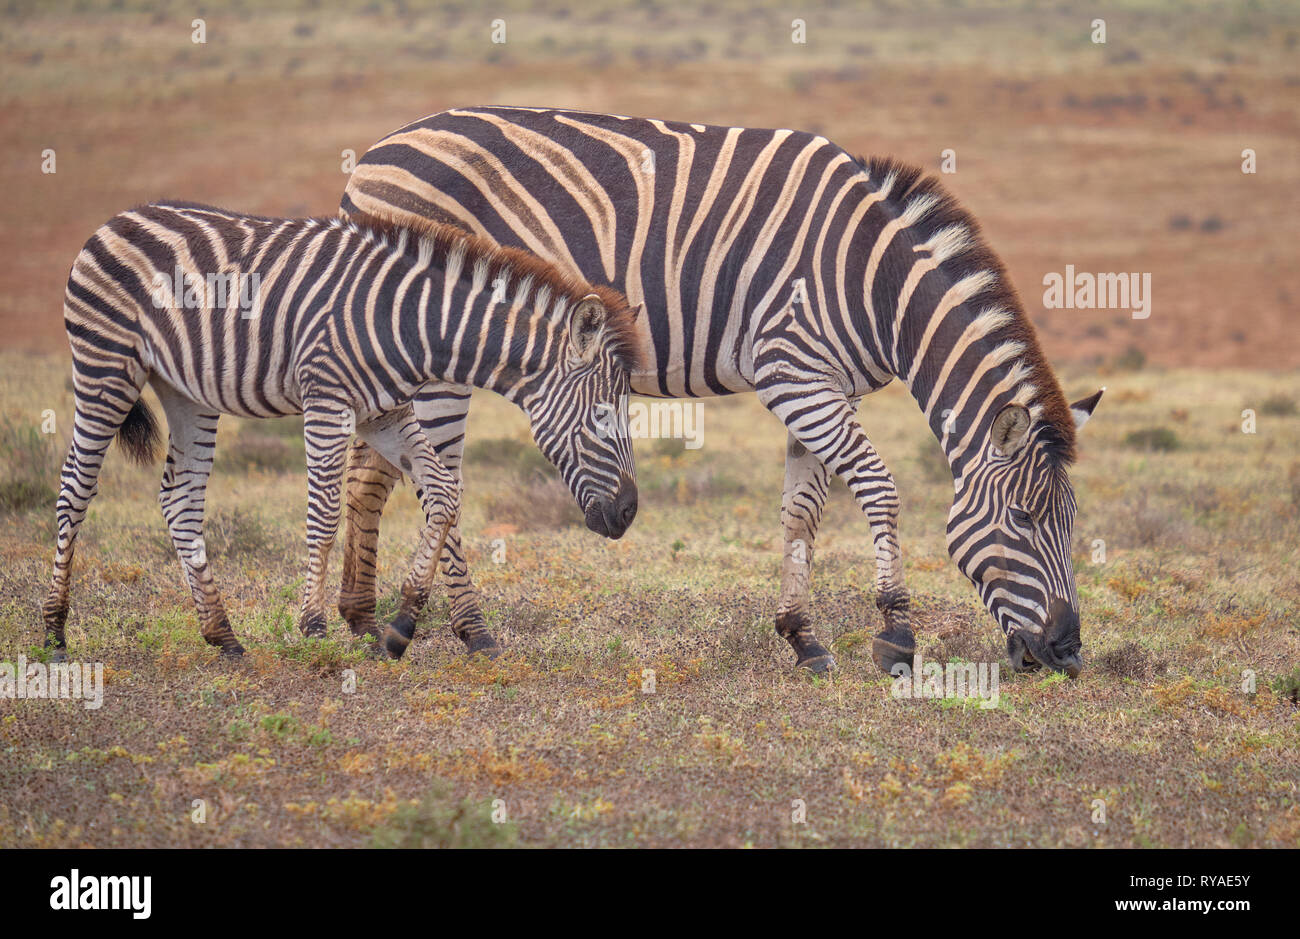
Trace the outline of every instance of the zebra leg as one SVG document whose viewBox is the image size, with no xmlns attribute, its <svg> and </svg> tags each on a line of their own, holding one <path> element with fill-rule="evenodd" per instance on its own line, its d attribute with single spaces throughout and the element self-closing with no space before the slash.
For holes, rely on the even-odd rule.
<svg viewBox="0 0 1300 939">
<path fill-rule="evenodd" d="M 829 472 L 819 459 L 792 435 L 788 438 L 785 479 L 781 513 L 784 539 L 781 596 L 775 624 L 777 633 L 789 642 L 797 656 L 796 666 L 820 673 L 835 667 L 834 657 L 817 640 L 809 620 L 809 594 L 815 537 L 829 490 Z"/>
<path fill-rule="evenodd" d="M 476 591 L 469 577 L 461 546 L 458 526 L 460 482 L 443 463 L 419 423 L 408 415 L 404 420 L 383 420 L 358 430 L 385 458 L 393 459 L 417 481 L 427 524 L 410 573 L 403 585 L 399 612 L 384 634 L 384 645 L 391 656 L 400 657 L 414 634 L 416 618 L 427 602 L 436 564 L 441 566 L 450 596 L 452 630 L 465 644 L 469 653 L 483 652 L 494 658 L 501 650 L 486 626 Z"/>
<path fill-rule="evenodd" d="M 355 635 L 380 635 L 376 620 L 377 556 L 381 513 L 401 473 L 397 468 L 363 440 L 357 440 L 352 449 L 347 486 L 343 571 L 339 603 L 339 611 Z M 415 399 L 414 408 L 423 430 L 446 469 L 459 481 L 470 389 L 460 386 L 435 384 L 420 392 Z"/>
<path fill-rule="evenodd" d="M 68 610 L 71 569 L 77 535 L 98 488 L 98 481 L 106 451 L 139 397 L 145 381 L 142 369 L 127 366 L 121 372 L 97 375 L 93 394 L 76 378 L 74 365 L 76 400 L 72 441 L 60 474 L 60 492 L 56 503 L 57 537 L 51 585 L 41 609 L 45 634 L 44 647 L 49 651 L 54 662 L 67 661 L 65 629 Z"/>
<path fill-rule="evenodd" d="M 203 534 L 206 487 L 212 468 L 219 414 L 196 404 L 160 382 L 154 384 L 167 418 L 169 431 L 168 455 L 159 493 L 159 503 L 196 606 L 202 636 L 208 644 L 218 647 L 224 656 L 240 656 L 245 651 L 235 637 L 209 566 Z"/>
<path fill-rule="evenodd" d="M 307 541 L 309 554 L 299 626 L 306 637 L 325 637 L 327 624 L 325 584 L 328 571 L 328 558 L 336 537 L 341 513 L 341 494 L 350 434 L 354 418 L 351 411 L 339 403 L 330 401 L 304 402 L 304 430 L 308 471 Z"/>
<path fill-rule="evenodd" d="M 899 663 L 912 667 L 916 643 L 910 625 L 910 598 L 904 582 L 897 532 L 898 494 L 892 476 L 858 424 L 853 406 L 843 393 L 831 385 L 793 382 L 780 367 L 756 375 L 758 393 L 763 403 L 784 422 L 792 435 L 833 472 L 845 481 L 872 529 L 876 563 L 876 605 L 885 618 L 885 629 L 873 640 L 873 660 L 890 674 Z"/>
<path fill-rule="evenodd" d="M 372 635 L 379 639 L 381 633 L 376 620 L 377 572 L 377 557 L 380 517 L 386 503 L 400 477 L 400 472 L 362 439 L 358 438 L 352 446 L 347 478 L 346 515 L 347 521 L 344 542 L 342 581 L 338 605 L 338 610 L 355 636 Z"/>
</svg>

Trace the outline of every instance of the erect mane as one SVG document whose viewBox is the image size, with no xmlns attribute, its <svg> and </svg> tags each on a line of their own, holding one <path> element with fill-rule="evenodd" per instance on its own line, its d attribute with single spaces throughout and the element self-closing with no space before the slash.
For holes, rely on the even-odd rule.
<svg viewBox="0 0 1300 939">
<path fill-rule="evenodd" d="M 628 371 L 643 369 L 645 357 L 635 322 L 636 314 L 622 293 L 609 286 L 592 284 L 571 276 L 532 253 L 515 247 L 504 247 L 457 226 L 414 216 L 399 219 L 380 214 L 358 212 L 334 221 L 349 225 L 362 232 L 370 232 L 393 243 L 405 231 L 431 246 L 436 256 L 444 257 L 453 249 L 463 247 L 468 262 L 486 262 L 489 282 L 503 273 L 513 280 L 530 279 L 534 290 L 543 287 L 575 303 L 590 294 L 597 296 L 607 312 L 605 323 L 610 349 L 621 366 Z"/>
<path fill-rule="evenodd" d="M 1010 320 L 995 331 L 1000 340 L 1022 343 L 1023 349 L 1016 358 L 1026 369 L 1035 392 L 1027 406 L 1040 406 L 1042 426 L 1038 436 L 1061 463 L 1068 464 L 1075 459 L 1075 424 L 1065 397 L 1050 365 L 1044 356 L 1034 328 L 1001 260 L 985 241 L 975 218 L 946 191 L 938 179 L 918 167 L 887 157 L 858 158 L 857 162 L 867 173 L 873 185 L 879 186 L 894 177 L 886 197 L 892 204 L 903 206 L 920 197 L 933 203 L 911 228 L 922 241 L 951 226 L 962 226 L 968 233 L 968 245 L 952 259 L 967 272 L 989 271 L 994 275 L 992 281 L 976 295 L 981 302 L 1011 313 Z"/>
</svg>

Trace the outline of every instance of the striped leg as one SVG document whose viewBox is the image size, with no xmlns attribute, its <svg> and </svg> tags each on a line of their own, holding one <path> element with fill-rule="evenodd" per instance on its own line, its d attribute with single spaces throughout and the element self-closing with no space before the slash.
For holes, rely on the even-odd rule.
<svg viewBox="0 0 1300 939">
<path fill-rule="evenodd" d="M 60 493 L 56 504 L 57 538 L 51 587 L 41 610 L 46 635 L 44 643 L 55 661 L 66 661 L 65 626 L 68 612 L 71 569 L 77 535 L 98 488 L 98 481 L 106 451 L 140 395 L 145 379 L 142 369 L 133 361 L 108 370 L 96 362 L 90 378 L 83 377 L 82 362 L 76 358 L 74 347 L 75 413 L 71 445 L 60 475 Z"/>
<path fill-rule="evenodd" d="M 352 448 L 347 485 L 347 526 L 345 534 L 342 585 L 339 601 L 339 611 L 355 635 L 379 634 L 375 616 L 377 583 L 376 578 L 380 517 L 386 502 L 400 477 L 401 471 L 360 438 Z M 464 386 L 432 385 L 417 396 L 415 408 L 422 427 L 443 465 L 459 483 L 470 390 Z"/>
<path fill-rule="evenodd" d="M 427 602 L 436 562 L 440 565 L 450 593 L 452 630 L 465 644 L 469 653 L 483 652 L 494 658 L 500 649 L 487 627 L 461 549 L 458 525 L 460 484 L 458 480 L 443 464 L 418 422 L 408 412 L 378 421 L 359 429 L 359 433 L 385 458 L 393 460 L 418 482 L 427 522 L 422 541 L 402 590 L 399 612 L 383 635 L 385 649 L 395 657 L 400 657 L 413 636 L 416 619 Z"/>
<path fill-rule="evenodd" d="M 788 372 L 775 363 L 773 368 L 761 369 L 755 377 L 760 400 L 784 422 L 792 435 L 834 473 L 844 479 L 871 527 L 875 549 L 877 604 L 885 619 L 885 629 L 873 642 L 873 659 L 888 672 L 900 661 L 912 666 L 915 644 L 910 625 L 910 599 L 904 582 L 897 534 L 898 494 L 892 477 L 860 427 L 852 404 L 838 388 L 826 383 L 791 382 Z M 801 647 L 791 640 L 798 653 Z"/>
<path fill-rule="evenodd" d="M 209 644 L 219 647 L 223 655 L 238 656 L 244 651 L 233 632 L 209 566 L 203 534 L 206 487 L 212 468 L 219 414 L 191 401 L 157 380 L 154 386 L 167 417 L 169 432 L 169 445 L 166 465 L 159 493 L 159 502 L 175 549 L 194 598 L 202 635 Z"/>
<path fill-rule="evenodd" d="M 304 401 L 304 430 L 308 472 L 307 539 L 309 556 L 299 626 L 306 637 L 325 637 L 327 624 L 325 587 L 329 555 L 336 537 L 341 513 L 341 494 L 353 414 L 338 402 L 319 400 Z"/>
<path fill-rule="evenodd" d="M 781 514 L 784 539 L 781 595 L 776 620 L 776 632 L 790 642 L 796 653 L 798 666 L 821 672 L 834 667 L 834 658 L 816 639 L 809 620 L 809 595 L 815 538 L 829 490 L 829 472 L 820 460 L 794 437 L 790 435 L 787 446 L 786 471 Z"/>
</svg>

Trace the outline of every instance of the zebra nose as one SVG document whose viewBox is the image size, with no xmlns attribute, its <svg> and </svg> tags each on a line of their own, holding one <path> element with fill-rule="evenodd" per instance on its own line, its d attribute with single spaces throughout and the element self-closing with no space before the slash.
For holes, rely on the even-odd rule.
<svg viewBox="0 0 1300 939">
<path fill-rule="evenodd" d="M 1080 636 L 1080 623 L 1077 610 L 1065 600 L 1056 599 L 1050 604 L 1047 628 L 1045 635 L 1051 660 L 1050 664 L 1053 668 L 1066 672 L 1070 678 L 1077 678 L 1083 667 Z"/>
<path fill-rule="evenodd" d="M 638 508 L 638 493 L 636 485 L 630 478 L 623 476 L 620 480 L 620 485 L 611 507 L 611 513 L 610 537 L 618 538 L 629 528 L 636 516 Z"/>
</svg>

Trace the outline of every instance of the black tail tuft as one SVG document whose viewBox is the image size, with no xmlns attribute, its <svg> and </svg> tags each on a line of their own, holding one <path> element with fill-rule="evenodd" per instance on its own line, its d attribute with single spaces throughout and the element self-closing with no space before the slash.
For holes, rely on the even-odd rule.
<svg viewBox="0 0 1300 939">
<path fill-rule="evenodd" d="M 139 465 L 149 465 L 157 460 L 157 450 L 160 440 L 158 425 L 152 412 L 142 399 L 136 401 L 118 431 L 117 438 L 129 460 Z"/>
</svg>

